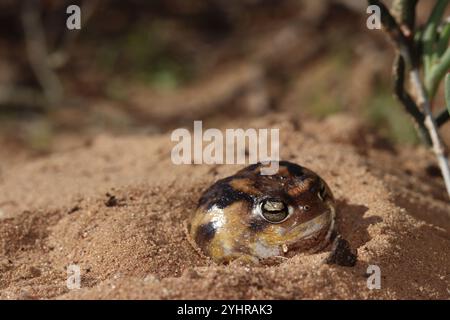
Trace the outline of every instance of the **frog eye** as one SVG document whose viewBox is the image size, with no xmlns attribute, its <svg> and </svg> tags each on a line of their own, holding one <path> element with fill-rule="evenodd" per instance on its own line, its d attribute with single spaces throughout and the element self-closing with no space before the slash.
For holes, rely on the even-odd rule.
<svg viewBox="0 0 450 320">
<path fill-rule="evenodd" d="M 288 206 L 284 203 L 278 200 L 270 199 L 266 199 L 268 200 L 264 200 L 261 204 L 261 211 L 263 218 L 269 222 L 274 223 L 279 223 L 284 221 L 287 217 L 289 215 L 289 211 Z"/>
</svg>

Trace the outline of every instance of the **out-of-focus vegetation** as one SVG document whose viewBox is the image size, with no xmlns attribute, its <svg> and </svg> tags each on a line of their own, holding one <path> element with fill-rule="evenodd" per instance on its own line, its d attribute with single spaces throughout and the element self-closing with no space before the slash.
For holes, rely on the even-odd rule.
<svg viewBox="0 0 450 320">
<path fill-rule="evenodd" d="M 366 28 L 366 5 L 365 1 L 339 0 L 318 1 L 308 0 L 249 0 L 234 2 L 220 0 L 210 1 L 195 0 L 113 1 L 102 0 L 87 9 L 88 1 L 63 1 L 41 0 L 35 8 L 41 20 L 49 60 L 55 52 L 63 52 L 67 58 L 64 63 L 49 66 L 64 89 L 64 99 L 51 106 L 42 103 L 43 84 L 30 64 L 26 51 L 26 38 L 22 18 L 25 1 L 5 1 L 0 4 L 0 47 L 0 139 L 11 144 L 42 151 L 51 150 L 57 145 L 75 143 L 103 131 L 122 133 L 137 132 L 161 132 L 182 125 L 190 125 L 194 119 L 216 119 L 223 114 L 228 119 L 257 116 L 280 111 L 322 118 L 341 112 L 353 113 L 366 121 L 368 126 L 395 142 L 415 144 L 418 140 L 408 117 L 393 98 L 389 86 L 393 55 L 382 32 Z M 82 32 L 66 30 L 65 24 L 67 4 L 81 4 L 83 14 L 90 9 L 89 19 L 83 19 Z M 32 98 L 23 99 L 23 92 L 30 92 Z M 425 3 L 421 10 L 426 12 L 431 8 Z"/>
<path fill-rule="evenodd" d="M 106 41 L 91 39 L 93 41 L 99 41 L 101 46 L 97 53 L 96 59 L 105 72 L 110 74 L 114 74 L 161 89 L 175 89 L 187 83 L 193 77 L 192 62 L 188 58 L 177 53 L 176 48 L 172 48 L 159 33 L 164 29 L 164 25 L 157 22 L 149 24 L 138 23 L 131 28 L 131 32 L 126 34 L 120 35 L 115 39 L 111 41 Z M 122 86 L 127 86 L 123 82 Z"/>
<path fill-rule="evenodd" d="M 420 142 L 412 123 L 405 115 L 404 111 L 400 108 L 397 107 L 396 102 L 397 103 L 390 93 L 388 88 L 381 88 L 368 102 L 365 116 L 367 120 L 375 126 L 383 137 L 400 144 L 416 144 Z"/>
</svg>

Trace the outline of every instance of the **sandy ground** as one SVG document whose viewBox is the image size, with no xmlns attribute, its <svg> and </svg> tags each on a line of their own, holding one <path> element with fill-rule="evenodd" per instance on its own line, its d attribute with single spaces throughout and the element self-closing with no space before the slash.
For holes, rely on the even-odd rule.
<svg viewBox="0 0 450 320">
<path fill-rule="evenodd" d="M 330 185 L 338 201 L 340 232 L 358 252 L 358 262 L 354 268 L 322 264 L 327 252 L 310 255 L 298 255 L 279 264 L 269 266 L 217 265 L 197 255 L 186 239 L 183 226 L 185 219 L 194 208 L 201 193 L 212 182 L 235 172 L 241 166 L 173 165 L 170 159 L 171 148 L 170 135 L 117 137 L 100 136 L 88 146 L 1 168 L 0 175 L 0 299 L 38 299 L 47 298 L 70 299 L 127 298 L 150 299 L 208 299 L 212 298 L 255 299 L 302 299 L 306 298 L 371 299 L 450 299 L 450 206 L 443 190 L 443 184 L 436 174 L 433 159 L 424 148 L 404 149 L 388 148 L 369 133 L 354 119 L 344 116 L 333 117 L 323 122 L 290 120 L 287 115 L 229 124 L 223 127 L 280 127 L 282 158 L 304 165 L 318 172 Z M 71 264 L 79 264 L 82 274 L 81 290 L 69 290 L 66 286 L 66 267 Z M 369 265 L 378 265 L 381 270 L 381 290 L 368 290 L 366 271 Z"/>
</svg>

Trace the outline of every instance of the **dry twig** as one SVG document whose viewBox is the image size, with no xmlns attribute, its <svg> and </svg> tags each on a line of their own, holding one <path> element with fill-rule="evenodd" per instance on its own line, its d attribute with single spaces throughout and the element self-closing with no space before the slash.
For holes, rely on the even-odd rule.
<svg viewBox="0 0 450 320">
<path fill-rule="evenodd" d="M 60 80 L 51 67 L 48 59 L 49 55 L 47 49 L 45 33 L 40 16 L 40 2 L 33 0 L 26 0 L 23 5 L 21 18 L 24 31 L 26 48 L 28 59 L 35 75 L 39 82 L 49 103 L 53 106 L 61 101 L 63 94 L 63 89 Z"/>
</svg>

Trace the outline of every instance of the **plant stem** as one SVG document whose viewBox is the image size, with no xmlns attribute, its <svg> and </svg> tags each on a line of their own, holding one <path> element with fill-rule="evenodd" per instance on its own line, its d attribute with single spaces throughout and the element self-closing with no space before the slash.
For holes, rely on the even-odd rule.
<svg viewBox="0 0 450 320">
<path fill-rule="evenodd" d="M 415 22 L 415 8 L 417 4 L 418 0 L 395 0 L 392 5 L 392 11 L 391 9 L 393 15 L 401 26 L 406 26 L 411 34 L 414 32 Z"/>
<path fill-rule="evenodd" d="M 415 52 L 413 48 L 412 38 L 407 38 L 403 33 L 400 27 L 394 17 L 390 13 L 387 7 L 379 0 L 368 0 L 369 5 L 375 5 L 379 7 L 381 12 L 381 22 L 383 27 L 390 37 L 399 52 L 403 57 L 407 66 L 415 67 L 419 65 L 417 59 Z M 410 10 L 415 9 L 408 6 Z"/>
<path fill-rule="evenodd" d="M 394 94 L 404 107 L 406 112 L 409 113 L 414 121 L 417 130 L 420 137 L 427 145 L 431 146 L 431 140 L 427 129 L 424 124 L 424 120 L 425 118 L 423 114 L 419 109 L 410 94 L 405 90 L 404 86 L 405 66 L 405 62 L 403 57 L 401 54 L 397 54 L 393 66 L 394 90 Z"/>
<path fill-rule="evenodd" d="M 401 57 L 396 59 L 394 66 L 394 91 L 408 112 L 413 116 L 416 121 L 420 121 L 419 128 L 426 128 L 427 134 L 431 142 L 431 146 L 434 152 L 441 170 L 444 181 L 449 198 L 450 198 L 450 171 L 449 162 L 446 156 L 446 148 L 438 133 L 437 124 L 433 117 L 430 101 L 431 97 L 427 93 L 425 85 L 420 76 L 420 60 L 417 58 L 419 54 L 417 47 L 411 40 L 415 38 L 415 34 L 404 34 L 405 30 L 401 28 L 396 20 L 384 4 L 379 0 L 368 0 L 369 4 L 378 5 L 381 12 L 381 23 L 395 45 L 397 52 Z M 433 51 L 436 38 L 436 29 L 441 19 L 446 6 L 450 0 L 438 0 L 429 19 L 421 41 L 425 45 L 423 62 L 431 67 L 431 61 L 428 60 L 433 57 L 434 51 Z M 447 51 L 441 58 L 439 65 L 433 70 L 432 76 L 429 80 L 434 84 L 440 81 L 448 69 L 447 60 Z M 397 5 L 397 9 L 407 10 L 410 12 L 396 12 L 396 17 L 401 17 L 399 22 L 402 23 L 405 18 L 414 14 L 415 7 L 402 0 L 397 0 L 393 3 Z M 413 99 L 405 89 L 403 85 L 403 73 L 405 69 L 405 65 L 409 67 L 409 71 L 411 88 L 416 93 Z M 429 74 L 427 69 L 425 65 L 425 75 Z M 446 117 L 438 117 L 440 122 Z M 420 114 L 415 114 L 416 108 Z"/>
<path fill-rule="evenodd" d="M 449 198 L 450 198 L 450 169 L 448 159 L 446 158 L 445 149 L 443 142 L 442 142 L 438 132 L 436 123 L 431 112 L 430 102 L 428 98 L 423 84 L 420 78 L 420 74 L 418 69 L 415 68 L 410 71 L 410 78 L 412 86 L 414 87 L 417 93 L 418 104 L 421 106 L 425 114 L 425 119 L 424 123 L 428 130 L 432 141 L 433 150 L 437 158 L 438 162 L 440 168 L 442 173 Z"/>
<path fill-rule="evenodd" d="M 450 102 L 447 106 L 447 108 L 445 108 L 439 112 L 440 113 L 436 116 L 435 121 L 438 127 L 439 127 L 445 124 L 450 118 Z"/>
<path fill-rule="evenodd" d="M 450 116 L 450 73 L 447 73 L 446 77 L 445 78 L 444 84 L 445 88 L 445 100 L 447 108 L 448 114 L 446 115 Z"/>
</svg>

